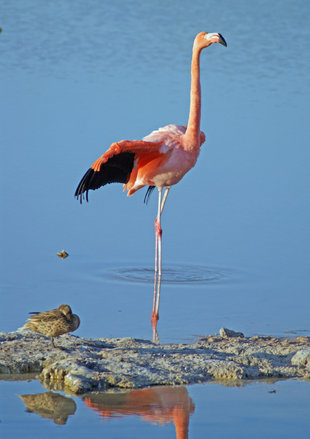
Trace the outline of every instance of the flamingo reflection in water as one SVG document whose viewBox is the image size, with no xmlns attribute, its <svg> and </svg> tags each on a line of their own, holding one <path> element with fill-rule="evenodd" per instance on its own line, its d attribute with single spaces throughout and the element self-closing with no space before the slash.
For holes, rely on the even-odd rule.
<svg viewBox="0 0 310 439">
<path fill-rule="evenodd" d="M 192 54 L 191 71 L 190 106 L 187 126 L 168 125 L 152 132 L 141 140 L 122 140 L 112 144 L 108 150 L 92 164 L 83 176 L 75 192 L 75 196 L 82 202 L 85 193 L 88 202 L 88 191 L 97 189 L 109 183 L 119 182 L 124 184 L 124 190 L 128 190 L 128 197 L 143 187 L 148 186 L 145 199 L 146 202 L 150 194 L 156 186 L 158 190 L 158 208 L 155 223 L 155 272 L 153 305 L 151 319 L 153 330 L 153 339 L 157 336 L 156 328 L 159 317 L 159 307 L 162 266 L 162 237 L 161 216 L 171 187 L 179 182 L 189 170 L 193 168 L 198 158 L 201 146 L 205 140 L 205 134 L 200 130 L 201 110 L 200 65 L 200 52 L 214 43 L 219 43 L 227 47 L 225 39 L 218 33 L 211 33 L 201 32 L 195 37 Z"/>
<path fill-rule="evenodd" d="M 144 421 L 161 425 L 173 422 L 175 426 L 176 434 L 176 439 L 188 439 L 189 422 L 190 416 L 194 411 L 195 406 L 185 387 L 156 387 L 145 389 L 132 391 L 127 393 L 100 393 L 84 396 L 84 401 L 87 406 L 98 413 L 102 419 L 109 419 L 115 417 L 123 417 L 133 415 L 141 417 Z"/>
</svg>

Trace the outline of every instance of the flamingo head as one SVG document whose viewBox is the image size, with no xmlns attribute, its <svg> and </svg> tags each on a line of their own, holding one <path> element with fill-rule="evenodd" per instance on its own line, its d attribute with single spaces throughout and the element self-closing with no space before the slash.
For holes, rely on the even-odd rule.
<svg viewBox="0 0 310 439">
<path fill-rule="evenodd" d="M 223 36 L 219 33 L 212 33 L 200 32 L 196 37 L 195 41 L 198 46 L 202 49 L 209 46 L 214 43 L 219 43 L 227 47 L 227 44 Z"/>
</svg>

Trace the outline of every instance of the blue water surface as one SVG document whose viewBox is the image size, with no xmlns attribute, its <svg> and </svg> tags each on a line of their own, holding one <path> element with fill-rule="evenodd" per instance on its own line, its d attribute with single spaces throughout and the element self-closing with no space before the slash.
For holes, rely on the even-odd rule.
<svg viewBox="0 0 310 439">
<path fill-rule="evenodd" d="M 202 114 L 201 127 L 207 138 L 195 168 L 170 192 L 163 216 L 163 258 L 164 274 L 158 329 L 161 342 L 191 342 L 197 335 L 217 332 L 222 325 L 248 334 L 310 334 L 309 257 L 310 240 L 309 227 L 309 105 L 310 31 L 308 21 L 310 6 L 307 0 L 256 1 L 234 0 L 159 1 L 121 0 L 110 2 L 3 0 L 0 5 L 0 44 L 1 196 L 0 331 L 13 331 L 24 323 L 29 311 L 50 309 L 67 302 L 81 318 L 81 326 L 74 334 L 85 337 L 129 337 L 151 338 L 152 276 L 154 253 L 154 223 L 157 207 L 155 191 L 147 206 L 143 205 L 144 189 L 128 199 L 119 184 L 110 185 L 89 194 L 90 202 L 80 205 L 73 197 L 78 182 L 90 165 L 115 141 L 122 139 L 140 139 L 153 130 L 169 123 L 186 124 L 189 110 L 190 60 L 193 39 L 199 31 L 222 32 L 229 46 L 214 45 L 203 52 L 201 58 Z M 63 248 L 70 254 L 64 261 L 56 256 Z"/>
<path fill-rule="evenodd" d="M 159 434 L 164 438 L 177 438 L 177 439 L 214 437 L 219 438 L 258 438 L 308 438 L 310 423 L 308 413 L 310 399 L 308 385 L 293 381 L 253 383 L 242 386 L 227 387 L 219 384 L 193 385 L 186 388 L 163 388 L 147 389 L 147 395 L 143 395 L 144 390 L 115 394 L 94 394 L 92 402 L 88 395 L 82 398 L 57 393 L 58 397 L 70 403 L 69 409 L 60 415 L 53 405 L 47 403 L 48 399 L 43 407 L 38 403 L 27 410 L 21 396 L 46 397 L 57 392 L 48 392 L 37 382 L 27 382 L 0 382 L 1 398 L 6 400 L 6 404 L 2 404 L 0 428 L 8 438 L 19 437 L 30 438 L 43 436 L 47 438 L 61 437 L 66 438 L 82 438 L 90 434 L 94 437 L 125 438 L 133 439 L 142 437 L 157 438 Z"/>
</svg>

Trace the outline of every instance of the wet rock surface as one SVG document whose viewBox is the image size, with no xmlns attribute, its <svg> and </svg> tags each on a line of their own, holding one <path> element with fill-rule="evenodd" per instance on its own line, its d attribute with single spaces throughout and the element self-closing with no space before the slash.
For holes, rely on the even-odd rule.
<svg viewBox="0 0 310 439">
<path fill-rule="evenodd" d="M 310 337 L 298 337 L 294 339 L 278 338 L 267 336 L 244 337 L 243 334 L 222 328 L 219 335 L 211 335 L 199 338 L 194 344 L 155 344 L 150 341 L 127 338 L 117 339 L 85 339 L 70 335 L 64 335 L 55 340 L 60 349 L 53 349 L 48 338 L 29 331 L 21 331 L 9 333 L 0 333 L 0 379 L 27 373 L 36 373 L 39 380 L 48 388 L 64 390 L 78 395 L 96 390 L 119 389 L 134 389 L 157 385 L 182 385 L 205 382 L 212 380 L 230 382 L 244 380 L 274 378 L 289 378 L 310 379 Z"/>
</svg>

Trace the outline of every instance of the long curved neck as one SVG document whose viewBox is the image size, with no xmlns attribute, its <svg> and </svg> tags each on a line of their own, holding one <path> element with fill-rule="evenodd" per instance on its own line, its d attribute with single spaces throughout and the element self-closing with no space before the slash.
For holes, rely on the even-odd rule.
<svg viewBox="0 0 310 439">
<path fill-rule="evenodd" d="M 191 67 L 191 79 L 190 102 L 190 109 L 188 123 L 186 133 L 185 135 L 186 139 L 186 143 L 191 146 L 191 148 L 200 148 L 200 129 L 201 107 L 201 98 L 200 75 L 200 55 L 201 49 L 197 48 L 194 43 L 193 49 Z"/>
</svg>

